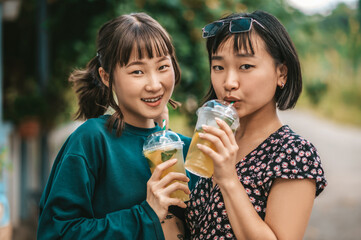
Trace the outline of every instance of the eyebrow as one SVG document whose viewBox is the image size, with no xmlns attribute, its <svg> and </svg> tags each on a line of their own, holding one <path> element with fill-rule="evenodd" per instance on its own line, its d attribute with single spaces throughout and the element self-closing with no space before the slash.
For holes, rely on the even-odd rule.
<svg viewBox="0 0 361 240">
<path fill-rule="evenodd" d="M 256 56 L 250 53 L 239 53 L 235 55 L 237 56 L 235 57 L 254 57 Z M 221 60 L 225 59 L 221 56 L 219 56 L 215 55 L 217 56 L 213 56 L 212 55 L 211 60 Z"/>
<path fill-rule="evenodd" d="M 140 60 L 129 63 L 126 67 L 127 68 L 134 65 L 145 65 L 144 61 L 138 61 Z M 171 60 L 166 56 L 164 56 L 158 60 L 157 63 L 158 63 L 165 60 Z"/>
<path fill-rule="evenodd" d="M 255 55 L 250 53 L 239 53 L 235 55 L 238 57 L 255 57 Z"/>
<path fill-rule="evenodd" d="M 134 65 L 144 65 L 145 63 L 141 61 L 136 61 L 129 63 L 126 67 L 126 68 L 130 67 Z"/>
</svg>

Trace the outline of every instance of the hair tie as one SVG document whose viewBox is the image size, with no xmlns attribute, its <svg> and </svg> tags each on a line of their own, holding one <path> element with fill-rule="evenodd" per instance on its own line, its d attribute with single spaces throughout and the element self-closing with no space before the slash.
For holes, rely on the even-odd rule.
<svg viewBox="0 0 361 240">
<path fill-rule="evenodd" d="M 91 84 L 92 82 L 93 86 L 98 87 L 102 87 L 102 82 L 97 78 L 96 73 L 95 75 L 93 72 L 92 77 Z"/>
<path fill-rule="evenodd" d="M 93 80 L 93 84 L 97 87 L 101 87 L 102 85 L 101 81 L 97 80 L 99 79 L 94 78 Z"/>
<path fill-rule="evenodd" d="M 93 78 L 92 82 L 94 86 L 98 87 L 102 87 L 103 84 L 102 84 L 101 80 L 98 79 L 98 74 L 94 73 L 92 74 Z M 100 55 L 98 51 L 96 53 L 96 57 L 99 65 L 101 66 Z"/>
<path fill-rule="evenodd" d="M 97 60 L 99 65 L 101 66 L 102 65 L 100 53 L 97 51 L 96 53 L 96 57 L 95 57 Z"/>
</svg>

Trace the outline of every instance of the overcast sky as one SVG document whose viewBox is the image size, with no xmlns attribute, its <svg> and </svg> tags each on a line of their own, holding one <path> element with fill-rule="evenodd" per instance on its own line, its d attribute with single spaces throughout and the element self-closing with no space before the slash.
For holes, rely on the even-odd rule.
<svg viewBox="0 0 361 240">
<path fill-rule="evenodd" d="M 347 3 L 349 5 L 353 6 L 357 6 L 357 0 L 287 0 L 292 6 L 299 9 L 303 12 L 307 14 L 320 13 L 325 13 L 330 10 L 334 8 L 338 3 L 343 2 Z"/>
</svg>

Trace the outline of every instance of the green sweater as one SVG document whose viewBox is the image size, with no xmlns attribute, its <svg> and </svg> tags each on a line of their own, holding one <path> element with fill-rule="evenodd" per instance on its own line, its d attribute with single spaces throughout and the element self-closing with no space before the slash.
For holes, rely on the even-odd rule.
<svg viewBox="0 0 361 240">
<path fill-rule="evenodd" d="M 111 133 L 106 129 L 105 124 L 110 115 L 106 115 L 98 118 L 90 119 L 83 124 L 69 136 L 56 158 L 45 189 L 40 201 L 40 210 L 37 239 L 164 239 L 162 227 L 156 214 L 146 201 L 147 182 L 151 175 L 148 164 L 142 153 L 142 146 L 147 136 L 162 129 L 158 126 L 150 129 L 139 128 L 126 124 L 125 129 L 120 137 L 116 137 L 114 131 Z M 188 150 L 191 138 L 179 135 L 184 143 L 184 157 Z M 189 175 L 192 182 L 190 188 L 195 184 L 196 178 Z"/>
</svg>

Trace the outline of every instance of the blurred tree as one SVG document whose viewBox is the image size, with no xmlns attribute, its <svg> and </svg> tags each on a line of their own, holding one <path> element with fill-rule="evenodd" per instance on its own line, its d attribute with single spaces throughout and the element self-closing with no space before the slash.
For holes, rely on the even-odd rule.
<svg viewBox="0 0 361 240">
<path fill-rule="evenodd" d="M 232 12 L 251 11 L 261 8 L 274 14 L 287 24 L 292 13 L 283 0 L 271 1 L 256 1 L 246 0 L 241 3 L 234 0 L 179 0 L 175 1 L 159 0 L 124 0 L 120 2 L 116 0 L 69 0 L 65 1 L 53 0 L 49 2 L 48 20 L 46 24 L 50 41 L 50 79 L 45 96 L 41 96 L 34 85 L 36 77 L 34 61 L 36 57 L 33 48 L 27 47 L 35 44 L 34 35 L 34 20 L 35 2 L 27 1 L 23 6 L 21 17 L 15 24 L 7 28 L 9 32 L 6 45 L 13 46 L 7 49 L 15 49 L 16 54 L 7 52 L 8 59 L 7 63 L 9 71 L 5 73 L 8 80 L 6 100 L 7 110 L 5 116 L 10 119 L 17 121 L 22 118 L 27 111 L 17 107 L 20 102 L 18 95 L 32 95 L 31 99 L 37 99 L 30 105 L 39 106 L 39 100 L 43 104 L 32 111 L 35 116 L 44 114 L 43 119 L 50 119 L 48 113 L 52 111 L 51 120 L 55 117 L 60 117 L 60 119 L 69 118 L 69 100 L 67 92 L 70 88 L 66 78 L 73 68 L 83 68 L 89 59 L 93 57 L 96 51 L 95 46 L 95 37 L 98 29 L 106 21 L 118 15 L 139 11 L 147 12 L 162 24 L 172 36 L 182 72 L 182 82 L 176 89 L 174 97 L 182 102 L 192 99 L 199 103 L 206 92 L 209 85 L 209 69 L 205 45 L 205 41 L 201 36 L 201 28 L 206 24 L 224 15 Z M 191 108 L 181 108 L 184 112 L 193 117 L 196 105 L 188 104 Z M 21 31 L 30 41 L 17 37 Z"/>
<path fill-rule="evenodd" d="M 40 91 L 39 87 L 36 63 L 36 33 L 36 14 L 37 6 L 35 1 L 25 1 L 22 5 L 21 13 L 17 21 L 6 23 L 4 27 L 6 32 L 4 41 L 5 51 L 4 58 L 5 72 L 4 76 L 5 82 L 5 118 L 18 125 L 25 119 L 30 118 L 37 118 L 44 127 L 50 129 L 56 124 L 65 119 L 69 119 L 69 114 L 65 114 L 69 106 L 67 95 L 69 88 L 67 77 L 72 67 L 76 66 L 78 55 L 84 56 L 81 47 L 83 42 L 88 43 L 86 34 L 89 29 L 87 26 L 89 21 L 100 12 L 104 14 L 105 5 L 98 1 L 92 4 L 76 4 L 76 1 L 69 1 L 64 7 L 55 1 L 49 2 L 48 6 L 49 12 L 47 20 L 44 24 L 49 34 L 49 44 L 50 60 L 48 64 L 50 74 L 48 83 L 44 90 Z"/>
<path fill-rule="evenodd" d="M 16 122 L 20 121 L 15 105 L 20 95 L 36 95 L 35 66 L 35 51 L 34 47 L 30 48 L 29 46 L 35 46 L 35 37 L 33 33 L 35 32 L 35 18 L 31 14 L 31 12 L 35 11 L 33 4 L 29 4 L 29 2 L 24 2 L 20 16 L 17 21 L 8 22 L 4 22 L 4 107 L 4 117 L 8 120 L 14 120 L 11 122 Z M 19 39 L 26 39 L 27 41 L 21 40 Z"/>
<path fill-rule="evenodd" d="M 319 22 L 319 30 L 322 35 L 322 40 L 324 43 L 320 46 L 323 46 L 323 50 L 328 49 L 336 50 L 337 52 L 343 60 L 350 63 L 351 69 L 354 75 L 357 74 L 357 71 L 361 62 L 361 34 L 360 23 L 358 20 L 358 13 L 356 9 L 353 9 L 343 3 L 341 3 L 333 10 L 331 14 L 323 18 L 323 20 Z"/>
<path fill-rule="evenodd" d="M 327 71 L 329 67 L 328 60 L 324 52 L 332 50 L 357 70 L 360 63 L 360 21 L 356 20 L 357 12 L 346 5 L 340 5 L 329 15 L 325 17 L 320 15 L 306 16 L 301 12 L 289 6 L 285 0 L 218 0 L 125 0 L 121 1 L 113 0 L 52 0 L 47 3 L 49 8 L 47 25 L 49 36 L 50 59 L 49 66 L 50 78 L 45 97 L 36 90 L 36 53 L 33 47 L 35 43 L 35 13 L 36 7 L 34 1 L 24 1 L 18 21 L 4 24 L 5 36 L 4 42 L 5 50 L 4 62 L 5 66 L 4 86 L 5 90 L 5 118 L 16 122 L 23 118 L 26 111 L 19 108 L 19 101 L 30 95 L 28 105 L 34 106 L 31 111 L 45 119 L 57 122 L 69 119 L 71 114 L 70 107 L 74 105 L 75 98 L 71 93 L 69 84 L 67 80 L 69 73 L 75 68 L 83 68 L 86 64 L 96 53 L 95 44 L 95 37 L 100 26 L 108 20 L 122 14 L 143 11 L 155 18 L 165 27 L 172 37 L 182 72 L 182 82 L 175 90 L 174 99 L 185 102 L 190 99 L 193 104 L 184 104 L 189 108 L 180 108 L 193 120 L 195 109 L 206 92 L 209 85 L 209 68 L 205 45 L 205 40 L 201 36 L 201 28 L 206 24 L 228 13 L 245 11 L 251 12 L 257 9 L 262 9 L 276 16 L 285 26 L 294 41 L 300 55 L 301 59 L 311 55 L 313 59 L 323 59 L 320 65 L 320 72 Z M 309 76 L 310 81 L 323 78 L 323 76 Z M 303 69 L 307 80 L 309 69 Z M 31 99 L 35 100 L 33 104 L 29 104 Z M 18 97 L 23 94 L 23 98 Z"/>
</svg>

